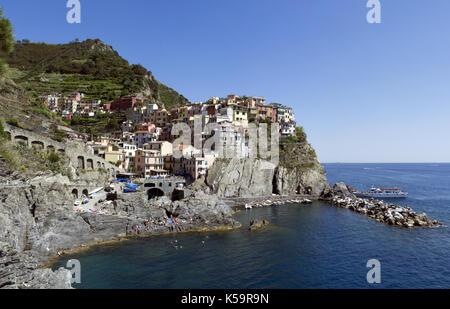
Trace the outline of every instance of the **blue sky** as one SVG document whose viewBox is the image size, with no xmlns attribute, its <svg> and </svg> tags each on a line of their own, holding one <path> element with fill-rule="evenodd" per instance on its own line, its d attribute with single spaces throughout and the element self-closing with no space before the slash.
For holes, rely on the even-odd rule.
<svg viewBox="0 0 450 309">
<path fill-rule="evenodd" d="M 111 45 L 125 58 L 132 63 L 139 63 L 151 70 L 157 79 L 177 90 L 192 101 L 204 100 L 212 96 L 224 96 L 231 93 L 265 97 L 271 102 L 278 102 L 294 107 L 298 124 L 304 127 L 322 162 L 450 162 L 450 18 L 450 0 L 380 0 L 382 7 L 382 24 L 368 24 L 366 20 L 366 0 L 137 0 L 130 1 L 106 0 L 80 0 L 82 8 L 82 24 L 70 24 L 66 23 L 66 0 L 8 0 L 1 4 L 14 25 L 16 38 L 49 43 L 64 43 L 74 39 L 99 38 Z"/>
</svg>

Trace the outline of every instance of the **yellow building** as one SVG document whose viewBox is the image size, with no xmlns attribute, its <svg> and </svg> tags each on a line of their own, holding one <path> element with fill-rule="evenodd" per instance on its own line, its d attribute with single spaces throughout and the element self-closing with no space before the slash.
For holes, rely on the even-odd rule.
<svg viewBox="0 0 450 309">
<path fill-rule="evenodd" d="M 116 145 L 110 144 L 108 144 L 105 150 L 104 157 L 104 159 L 108 162 L 115 164 L 119 161 L 122 162 L 123 156 L 123 149 L 120 147 Z"/>
</svg>

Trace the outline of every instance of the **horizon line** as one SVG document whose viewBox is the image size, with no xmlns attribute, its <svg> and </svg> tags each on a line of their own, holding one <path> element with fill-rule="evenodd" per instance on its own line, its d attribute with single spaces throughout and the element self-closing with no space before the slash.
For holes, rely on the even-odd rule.
<svg viewBox="0 0 450 309">
<path fill-rule="evenodd" d="M 446 162 L 339 162 L 335 161 L 333 162 L 319 162 L 322 164 L 450 164 L 450 161 Z"/>
</svg>

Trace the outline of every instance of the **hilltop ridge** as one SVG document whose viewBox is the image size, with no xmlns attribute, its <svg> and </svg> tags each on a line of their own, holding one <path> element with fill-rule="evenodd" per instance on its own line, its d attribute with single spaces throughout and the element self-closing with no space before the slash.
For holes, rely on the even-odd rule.
<svg viewBox="0 0 450 309">
<path fill-rule="evenodd" d="M 88 98 L 99 99 L 106 103 L 120 96 L 129 95 L 137 95 L 142 96 L 151 103 L 162 105 L 167 108 L 189 102 L 186 98 L 171 88 L 156 80 L 151 71 L 138 64 L 130 64 L 126 59 L 122 58 L 116 50 L 99 39 L 88 39 L 82 42 L 75 41 L 64 44 L 31 43 L 26 40 L 17 41 L 13 52 L 2 57 L 8 63 L 11 69 L 10 78 L 20 87 L 36 96 L 42 94 L 80 92 L 85 93 Z"/>
</svg>

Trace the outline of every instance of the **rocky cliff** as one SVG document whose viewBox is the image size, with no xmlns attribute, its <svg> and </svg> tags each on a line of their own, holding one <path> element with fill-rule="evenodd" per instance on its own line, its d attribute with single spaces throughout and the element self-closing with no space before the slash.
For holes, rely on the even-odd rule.
<svg viewBox="0 0 450 309">
<path fill-rule="evenodd" d="M 155 201 L 149 201 L 145 192 L 134 194 L 119 194 L 117 201 L 107 206 L 97 207 L 95 212 L 75 212 L 73 205 L 73 197 L 71 193 L 71 184 L 67 177 L 42 175 L 31 179 L 21 179 L 17 173 L 5 172 L 2 179 L 9 179 L 9 186 L 0 185 L 0 288 L 70 288 L 70 271 L 62 269 L 54 272 L 48 269 L 39 269 L 38 267 L 48 262 L 48 257 L 56 254 L 61 251 L 75 249 L 89 244 L 112 240 L 121 237 L 141 235 L 152 235 L 170 232 L 232 228 L 239 227 L 239 223 L 233 220 L 231 209 L 214 195 L 208 195 L 202 192 L 193 193 L 184 200 L 173 202 L 165 198 Z M 2 164 L 1 168 L 7 168 Z"/>
<path fill-rule="evenodd" d="M 208 171 L 206 179 L 206 183 L 214 193 L 221 197 L 230 198 L 234 197 L 247 198 L 268 196 L 274 193 L 281 195 L 293 195 L 298 194 L 319 197 L 330 188 L 325 173 L 311 145 L 307 143 L 301 143 L 297 144 L 280 144 L 280 161 L 278 167 L 270 162 L 259 159 L 218 159 Z"/>
<path fill-rule="evenodd" d="M 214 164 L 208 171 L 206 179 L 207 184 L 217 196 L 226 198 L 237 197 L 248 198 L 266 196 L 272 194 L 272 181 L 276 166 L 270 162 L 258 159 L 220 159 L 216 160 Z"/>
<path fill-rule="evenodd" d="M 282 195 L 291 195 L 295 194 L 310 195 L 317 197 L 321 196 L 323 192 L 329 189 L 329 185 L 323 168 L 319 161 L 317 156 L 310 144 L 305 142 L 297 144 L 280 144 L 280 163 L 275 172 L 275 176 L 273 181 L 274 193 Z"/>
</svg>

